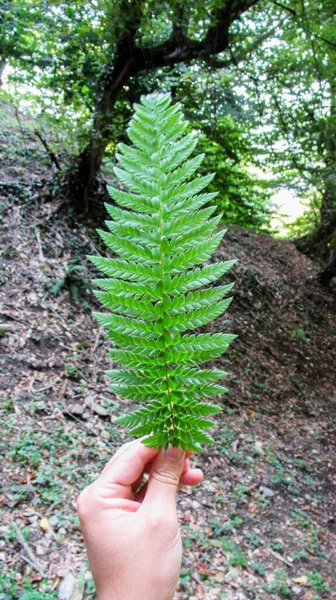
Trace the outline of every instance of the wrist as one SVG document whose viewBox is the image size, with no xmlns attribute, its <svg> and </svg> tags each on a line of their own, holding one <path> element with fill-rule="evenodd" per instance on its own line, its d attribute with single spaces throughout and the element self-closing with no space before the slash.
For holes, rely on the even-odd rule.
<svg viewBox="0 0 336 600">
<path fill-rule="evenodd" d="M 108 590 L 105 590 L 97 594 L 97 600 L 131 600 L 144 600 L 144 598 L 147 600 L 174 600 L 175 592 L 171 595 L 163 595 L 161 594 L 153 596 L 148 594 L 147 591 L 145 596 L 142 594 L 138 596 L 138 595 L 132 593 L 131 596 L 126 591 L 126 596 L 123 592 L 119 593 L 112 587 Z"/>
</svg>

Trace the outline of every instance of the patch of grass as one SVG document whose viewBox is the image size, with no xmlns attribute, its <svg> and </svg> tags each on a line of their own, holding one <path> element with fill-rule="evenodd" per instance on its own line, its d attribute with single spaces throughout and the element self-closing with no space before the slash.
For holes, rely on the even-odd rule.
<svg viewBox="0 0 336 600">
<path fill-rule="evenodd" d="M 23 464 L 27 464 L 33 468 L 37 468 L 40 464 L 41 460 L 41 454 L 39 449 L 32 441 L 30 436 L 20 436 L 19 440 L 13 445 L 12 449 L 9 454 L 15 461 L 19 461 L 23 463 Z"/>
</svg>

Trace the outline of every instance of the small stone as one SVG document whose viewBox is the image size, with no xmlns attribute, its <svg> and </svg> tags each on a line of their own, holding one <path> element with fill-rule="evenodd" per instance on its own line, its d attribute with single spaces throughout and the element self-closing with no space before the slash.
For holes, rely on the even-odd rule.
<svg viewBox="0 0 336 600">
<path fill-rule="evenodd" d="M 103 407 L 96 403 L 92 403 L 91 408 L 95 413 L 102 417 L 106 417 L 109 416 L 109 411 Z"/>
<path fill-rule="evenodd" d="M 28 517 L 28 521 L 32 524 L 35 524 L 38 520 L 38 516 L 36 515 L 32 515 L 34 516 Z"/>
<path fill-rule="evenodd" d="M 293 586 L 292 589 L 293 594 L 298 595 L 299 595 L 302 589 L 301 587 L 297 586 Z"/>
<path fill-rule="evenodd" d="M 213 580 L 219 583 L 224 583 L 226 579 L 225 573 L 223 572 L 219 572 L 215 574 L 214 577 L 212 577 Z"/>
<path fill-rule="evenodd" d="M 240 569 L 236 567 L 233 567 L 226 573 L 225 580 L 228 583 L 237 581 L 241 573 L 240 574 Z"/>
<path fill-rule="evenodd" d="M 0 526 L 0 534 L 7 534 L 9 531 L 9 526 Z"/>
<path fill-rule="evenodd" d="M 75 587 L 76 581 L 75 577 L 71 574 L 68 574 L 62 581 L 59 586 L 58 595 L 58 600 L 69 600 L 71 597 L 73 593 Z"/>
<path fill-rule="evenodd" d="M 50 525 L 49 520 L 45 517 L 44 517 L 40 520 L 39 524 L 42 530 L 44 531 L 48 531 L 50 529 Z"/>
<path fill-rule="evenodd" d="M 75 404 L 69 404 L 67 407 L 67 411 L 71 414 L 75 415 L 76 416 L 82 416 L 84 412 L 84 406 L 78 403 L 73 403 Z"/>
<path fill-rule="evenodd" d="M 271 497 L 275 496 L 275 492 L 269 488 L 261 486 L 259 489 L 259 490 L 264 496 L 265 497 Z"/>
<path fill-rule="evenodd" d="M 66 529 L 63 527 L 61 527 L 58 531 L 59 534 L 64 535 L 66 534 Z"/>
<path fill-rule="evenodd" d="M 59 520 L 57 516 L 54 515 L 50 517 L 49 522 L 52 527 L 56 527 L 58 524 Z"/>
<path fill-rule="evenodd" d="M 235 453 L 237 452 L 239 441 L 238 439 L 237 439 L 233 441 L 231 447 L 232 447 L 232 451 Z"/>
<path fill-rule="evenodd" d="M 39 544 L 37 544 L 35 550 L 36 550 L 36 554 L 39 556 L 45 555 L 44 554 L 45 552 L 43 547 Z"/>
<path fill-rule="evenodd" d="M 109 411 L 103 407 L 101 406 L 95 401 L 94 396 L 93 396 L 88 395 L 85 399 L 85 404 L 90 407 L 92 411 L 100 416 L 105 417 L 109 416 Z"/>
<path fill-rule="evenodd" d="M 109 439 L 110 435 L 108 431 L 104 429 L 101 432 L 101 436 L 105 439 Z"/>
<path fill-rule="evenodd" d="M 83 598 L 84 590 L 85 586 L 85 582 L 83 581 L 79 581 L 77 580 L 72 594 L 69 600 L 82 600 Z"/>
</svg>

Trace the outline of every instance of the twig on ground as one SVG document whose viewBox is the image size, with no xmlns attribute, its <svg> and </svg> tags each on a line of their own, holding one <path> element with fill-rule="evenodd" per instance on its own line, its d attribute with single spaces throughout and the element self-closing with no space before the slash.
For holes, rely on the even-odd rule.
<svg viewBox="0 0 336 600">
<path fill-rule="evenodd" d="M 40 260 L 44 262 L 45 260 L 45 258 L 43 254 L 42 245 L 39 231 L 36 227 L 36 235 L 38 246 L 39 256 Z"/>
<path fill-rule="evenodd" d="M 96 338 L 94 345 L 92 349 L 92 353 L 95 353 L 96 349 L 97 349 L 100 338 L 103 331 L 103 330 L 102 326 L 101 329 L 100 327 L 97 335 Z"/>
<path fill-rule="evenodd" d="M 269 548 L 268 550 L 270 554 L 271 554 L 280 561 L 286 564 L 287 566 L 292 567 L 293 565 L 283 557 L 281 555 Z"/>
<path fill-rule="evenodd" d="M 22 557 L 25 561 L 29 563 L 34 569 L 42 575 L 42 577 L 47 578 L 47 576 L 38 562 L 32 550 L 24 538 L 18 526 L 13 522 L 13 526 L 15 531 L 16 537 L 18 541 L 26 553 L 28 558 Z"/>
<path fill-rule="evenodd" d="M 11 332 L 15 332 L 16 330 L 16 326 L 13 324 L 4 323 L 0 323 L 0 330 L 5 331 Z"/>
<path fill-rule="evenodd" d="M 29 391 L 33 393 L 34 394 L 38 394 L 43 392 L 53 387 L 57 381 L 58 380 L 60 380 L 60 377 L 57 375 L 51 379 L 49 383 L 45 386 L 44 386 L 37 390 L 33 388 L 33 385 L 35 381 L 35 380 L 34 376 L 30 384 Z"/>
<path fill-rule="evenodd" d="M 3 188 L 10 191 L 14 189 L 14 190 L 21 191 L 22 187 L 26 187 L 24 183 L 13 181 L 0 181 L 0 188 Z"/>
<path fill-rule="evenodd" d="M 98 249 L 94 244 L 92 240 L 88 238 L 88 244 L 91 249 L 100 256 L 102 256 L 101 252 Z"/>
</svg>

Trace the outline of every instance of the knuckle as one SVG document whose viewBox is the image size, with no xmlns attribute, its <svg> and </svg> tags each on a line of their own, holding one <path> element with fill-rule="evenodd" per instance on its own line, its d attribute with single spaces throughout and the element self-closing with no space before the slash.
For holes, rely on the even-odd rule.
<svg viewBox="0 0 336 600">
<path fill-rule="evenodd" d="M 90 487 L 86 487 L 80 494 L 77 499 L 76 505 L 78 514 L 81 520 L 84 520 L 90 515 L 91 511 L 91 492 Z"/>
<path fill-rule="evenodd" d="M 157 513 L 157 514 L 153 513 L 148 519 L 147 526 L 151 532 L 160 532 L 160 533 L 164 532 L 168 533 L 176 529 L 176 519 L 172 516 L 168 514 Z"/>
<path fill-rule="evenodd" d="M 149 520 L 150 529 L 152 529 L 156 530 L 160 529 L 164 526 L 165 522 L 163 515 L 154 515 L 156 514 L 152 515 L 151 516 Z"/>
<path fill-rule="evenodd" d="M 160 470 L 154 469 L 151 474 L 152 477 L 157 481 L 166 485 L 170 485 L 174 487 L 175 488 L 178 486 L 179 482 L 179 475 L 176 473 L 166 470 Z"/>
<path fill-rule="evenodd" d="M 76 505 L 78 514 L 81 517 L 79 518 L 83 518 L 86 516 L 87 510 L 87 505 L 84 492 L 82 492 L 77 499 Z"/>
</svg>

